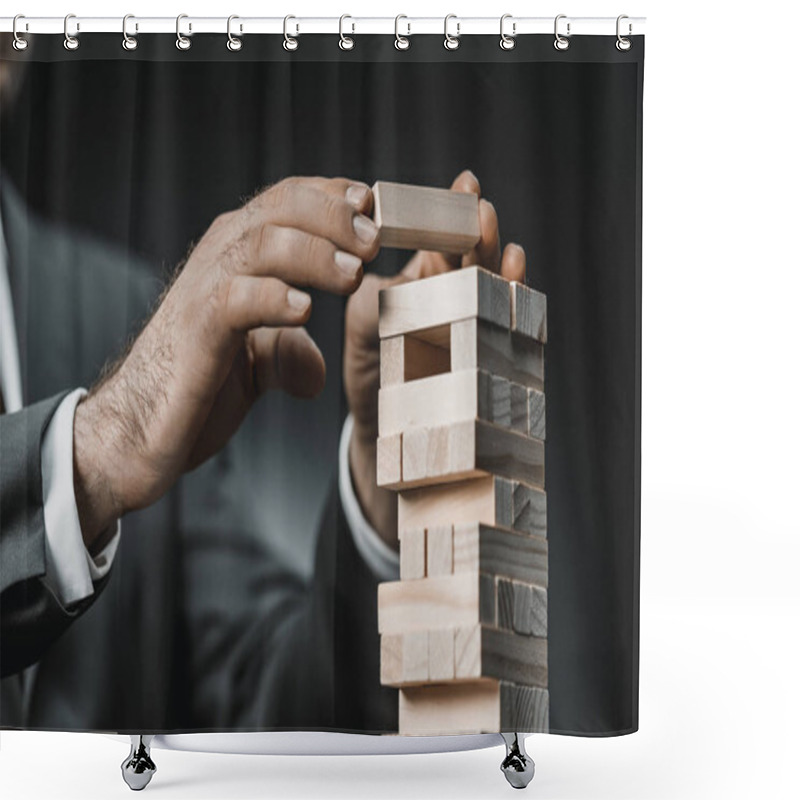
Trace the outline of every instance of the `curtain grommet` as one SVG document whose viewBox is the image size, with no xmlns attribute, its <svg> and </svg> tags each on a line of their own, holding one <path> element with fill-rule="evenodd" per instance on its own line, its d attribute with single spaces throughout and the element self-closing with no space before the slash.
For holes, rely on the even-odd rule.
<svg viewBox="0 0 800 800">
<path fill-rule="evenodd" d="M 242 49 L 243 43 L 241 38 L 237 37 L 232 34 L 231 26 L 233 21 L 240 18 L 236 15 L 229 15 L 227 23 L 227 34 L 228 40 L 226 44 L 228 50 L 232 52 L 237 52 Z M 242 31 L 242 26 L 240 23 L 240 34 Z"/>
<path fill-rule="evenodd" d="M 630 50 L 632 46 L 631 39 L 621 35 L 621 21 L 629 18 L 628 16 L 623 14 L 618 17 L 616 23 L 616 32 L 617 40 L 615 43 L 617 50 L 621 52 L 626 52 Z M 632 35 L 632 25 L 629 21 L 628 26 L 628 36 Z"/>
<path fill-rule="evenodd" d="M 399 51 L 404 51 L 409 49 L 410 45 L 410 40 L 409 38 L 411 34 L 410 23 L 407 23 L 407 32 L 405 36 L 400 35 L 399 30 L 399 21 L 402 19 L 409 19 L 406 15 L 402 14 L 395 17 L 395 39 L 394 46 Z"/>
<path fill-rule="evenodd" d="M 351 51 L 355 46 L 355 42 L 353 36 L 346 36 L 343 31 L 343 26 L 346 19 L 353 20 L 352 16 L 348 14 L 343 14 L 339 20 L 339 41 L 338 45 L 341 50 L 346 51 Z M 351 33 L 355 33 L 355 23 L 351 23 Z"/>
<path fill-rule="evenodd" d="M 128 20 L 135 19 L 134 14 L 127 14 L 123 17 L 122 26 L 122 32 L 123 38 L 121 44 L 126 51 L 132 51 L 137 49 L 138 45 L 138 41 L 135 35 L 128 34 L 127 29 Z M 138 31 L 138 23 L 135 23 L 134 30 Z"/>
<path fill-rule="evenodd" d="M 513 20 L 513 15 L 509 14 L 505 14 L 501 16 L 500 23 L 500 40 L 499 44 L 500 48 L 506 51 L 514 49 L 516 42 L 516 24 Z M 504 26 L 506 19 L 512 19 L 512 32 L 510 35 L 505 33 Z"/>
<path fill-rule="evenodd" d="M 181 20 L 188 18 L 188 14 L 179 14 L 176 19 L 176 48 L 182 51 L 190 49 L 192 43 L 190 38 L 182 34 L 180 26 L 181 24 Z M 190 21 L 189 26 L 189 31 L 191 34 L 192 27 Z"/>
<path fill-rule="evenodd" d="M 18 21 L 26 18 L 23 14 L 14 15 L 12 28 L 13 38 L 12 44 L 14 49 L 20 52 L 26 50 L 29 45 L 29 41 L 21 36 L 18 29 Z M 26 24 L 26 32 L 27 30 L 27 22 Z"/>
<path fill-rule="evenodd" d="M 456 14 L 449 14 L 445 16 L 444 25 L 444 38 L 443 45 L 447 50 L 452 51 L 457 50 L 460 45 L 460 22 L 458 19 Z M 449 34 L 448 24 L 451 19 L 456 19 L 456 35 Z"/>
<path fill-rule="evenodd" d="M 284 39 L 283 44 L 283 48 L 287 51 L 292 52 L 298 49 L 299 43 L 296 37 L 299 32 L 299 25 L 296 23 L 295 37 L 290 36 L 288 32 L 288 24 L 290 20 L 296 20 L 296 17 L 292 15 L 288 15 L 284 17 L 283 30 Z"/>
<path fill-rule="evenodd" d="M 70 13 L 65 16 L 64 21 L 64 40 L 63 45 L 66 50 L 71 51 L 77 50 L 80 44 L 77 36 L 74 36 L 69 33 L 69 19 L 76 19 L 76 15 Z M 79 23 L 76 23 L 76 32 L 79 32 L 80 28 Z"/>
<path fill-rule="evenodd" d="M 560 14 L 555 17 L 554 24 L 554 45 L 555 49 L 562 52 L 568 50 L 570 46 L 569 36 L 571 35 L 571 23 L 567 21 L 567 33 L 566 37 L 559 33 L 559 21 L 562 19 L 567 19 L 567 15 L 564 14 Z"/>
</svg>

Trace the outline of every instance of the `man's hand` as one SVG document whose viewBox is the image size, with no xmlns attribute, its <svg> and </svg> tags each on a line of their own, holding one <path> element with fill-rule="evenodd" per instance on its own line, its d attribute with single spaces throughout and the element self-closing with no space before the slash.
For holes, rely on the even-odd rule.
<svg viewBox="0 0 800 800">
<path fill-rule="evenodd" d="M 462 256 L 423 251 L 417 252 L 400 274 L 389 279 L 367 274 L 360 288 L 347 302 L 344 362 L 344 382 L 350 409 L 355 421 L 350 447 L 350 464 L 355 490 L 367 518 L 387 543 L 397 548 L 396 493 L 376 486 L 376 445 L 378 430 L 378 391 L 380 378 L 378 320 L 378 294 L 381 289 L 398 283 L 414 280 L 469 265 L 479 265 L 503 275 L 506 279 L 525 282 L 525 252 L 519 245 L 509 243 L 501 253 L 497 215 L 491 203 L 481 198 L 479 206 L 481 240 L 471 252 Z M 472 172 L 466 171 L 457 176 L 451 189 L 480 195 L 480 185 Z"/>
<path fill-rule="evenodd" d="M 126 356 L 77 407 L 74 426 L 75 492 L 84 539 L 88 547 L 116 517 L 154 503 L 180 476 L 218 451 L 236 430 L 257 397 L 266 390 L 280 388 L 295 396 L 310 397 L 322 391 L 326 369 L 321 353 L 303 327 L 311 312 L 311 296 L 295 287 L 308 286 L 340 294 L 352 294 L 361 283 L 364 262 L 376 257 L 379 245 L 377 228 L 369 217 L 373 198 L 368 186 L 343 179 L 291 178 L 274 185 L 236 211 L 223 214 L 213 222 Z"/>
</svg>

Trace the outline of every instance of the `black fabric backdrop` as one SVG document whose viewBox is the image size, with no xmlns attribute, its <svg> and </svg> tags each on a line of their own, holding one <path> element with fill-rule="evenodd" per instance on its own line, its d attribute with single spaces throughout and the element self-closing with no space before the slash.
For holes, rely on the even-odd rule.
<svg viewBox="0 0 800 800">
<path fill-rule="evenodd" d="M 195 37 L 191 51 L 178 53 L 172 36 L 145 36 L 137 52 L 123 52 L 118 36 L 86 35 L 77 53 L 65 53 L 59 36 L 36 40 L 15 108 L 2 118 L 1 166 L 33 208 L 46 217 L 111 240 L 148 260 L 157 273 L 177 263 L 218 213 L 234 207 L 260 187 L 292 174 L 343 175 L 370 183 L 379 179 L 447 186 L 463 167 L 473 169 L 498 212 L 503 240 L 521 242 L 528 255 L 528 284 L 548 294 L 550 338 L 547 347 L 548 438 L 546 448 L 550 562 L 549 613 L 549 671 L 552 731 L 629 732 L 638 726 L 638 610 L 639 542 L 642 78 L 645 41 L 637 36 L 630 53 L 618 53 L 612 37 L 574 38 L 568 52 L 555 52 L 550 36 L 521 37 L 515 51 L 501 52 L 495 36 L 465 38 L 459 51 L 445 52 L 438 37 L 414 37 L 409 52 L 396 53 L 390 37 L 356 37 L 356 50 L 342 54 L 334 37 L 303 37 L 297 53 L 286 54 L 278 37 L 246 37 L 241 53 L 229 54 L 221 36 Z M 342 300 L 330 297 L 308 327 L 317 340 L 337 332 L 329 353 L 326 429 L 318 454 L 324 470 L 333 471 L 338 427 L 344 409 L 340 375 Z M 305 524 L 294 553 L 300 572 L 309 568 L 314 526 Z M 406 254 L 387 250 L 372 269 L 396 271 Z M 321 508 L 322 492 L 310 504 Z"/>
</svg>

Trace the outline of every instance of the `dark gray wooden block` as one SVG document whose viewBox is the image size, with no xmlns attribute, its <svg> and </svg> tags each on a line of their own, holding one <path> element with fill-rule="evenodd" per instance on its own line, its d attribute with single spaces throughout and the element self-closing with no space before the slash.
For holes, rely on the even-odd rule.
<svg viewBox="0 0 800 800">
<path fill-rule="evenodd" d="M 546 436 L 545 403 L 545 394 L 537 390 L 528 389 L 528 433 L 530 436 L 544 440 Z"/>
<path fill-rule="evenodd" d="M 495 577 L 491 575 L 481 573 L 479 578 L 480 582 L 479 595 L 479 618 L 481 623 L 492 626 L 497 625 L 496 599 L 496 594 Z"/>
<path fill-rule="evenodd" d="M 546 494 L 543 490 L 515 481 L 513 492 L 513 499 L 512 528 L 527 533 L 547 537 L 547 503 Z"/>
<path fill-rule="evenodd" d="M 501 680 L 500 685 L 501 711 L 500 717 L 505 731 L 512 731 L 534 733 L 549 733 L 549 693 L 547 689 L 538 687 L 522 686 Z"/>
<path fill-rule="evenodd" d="M 491 375 L 491 392 L 492 408 L 490 421 L 498 425 L 505 427 L 511 427 L 511 385 L 509 381 L 501 376 Z M 527 430 L 522 432 L 527 434 Z"/>
<path fill-rule="evenodd" d="M 520 384 L 510 382 L 510 426 L 514 430 L 530 436 L 529 423 L 529 401 L 528 394 L 530 390 Z"/>
<path fill-rule="evenodd" d="M 496 628 L 481 627 L 481 675 L 524 685 L 546 688 L 548 684 L 547 638 L 523 636 Z"/>
<path fill-rule="evenodd" d="M 497 586 L 497 611 L 498 627 L 516 632 L 521 635 L 547 637 L 547 591 L 541 587 L 517 581 L 498 579 Z"/>
<path fill-rule="evenodd" d="M 511 312 L 511 329 L 516 333 L 546 343 L 547 339 L 547 299 L 545 295 L 522 284 L 512 282 L 510 286 Z"/>
</svg>

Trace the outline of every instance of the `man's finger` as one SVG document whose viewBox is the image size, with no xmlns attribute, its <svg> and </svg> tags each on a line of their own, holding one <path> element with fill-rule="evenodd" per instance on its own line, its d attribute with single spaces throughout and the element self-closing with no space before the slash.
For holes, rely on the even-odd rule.
<svg viewBox="0 0 800 800">
<path fill-rule="evenodd" d="M 237 275 L 231 281 L 225 301 L 224 311 L 225 319 L 230 329 L 243 332 L 260 327 L 300 326 L 307 321 L 311 308 L 311 299 L 309 295 L 294 288 L 274 277 L 256 277 L 248 275 Z"/>
<path fill-rule="evenodd" d="M 478 264 L 494 272 L 498 272 L 500 268 L 500 248 L 499 225 L 497 214 L 493 204 L 482 198 L 479 203 L 479 216 L 481 235 L 480 240 L 473 250 L 461 257 L 461 266 L 467 266 Z"/>
<path fill-rule="evenodd" d="M 519 245 L 514 243 L 510 243 L 504 248 L 500 271 L 503 277 L 510 281 L 516 281 L 520 283 L 525 283 L 526 277 L 526 255 L 524 249 Z"/>
<path fill-rule="evenodd" d="M 324 387 L 326 371 L 324 359 L 316 344 L 304 328 L 281 328 L 277 329 L 261 328 L 251 332 L 248 338 L 252 361 L 254 388 L 259 395 L 268 390 L 280 389 L 295 397 L 311 398 L 317 395 Z"/>
<path fill-rule="evenodd" d="M 252 200 L 244 209 L 247 220 L 247 235 L 257 231 L 265 224 L 296 228 L 317 236 L 329 239 L 341 249 L 351 253 L 366 261 L 372 260 L 377 254 L 379 247 L 378 229 L 370 217 L 358 209 L 368 207 L 372 200 L 364 196 L 359 199 L 357 208 L 347 200 L 347 188 L 344 193 L 320 189 L 319 179 L 300 179 L 295 178 L 282 181 Z"/>
<path fill-rule="evenodd" d="M 358 256 L 338 248 L 328 239 L 310 234 L 296 228 L 284 227 L 265 223 L 259 228 L 251 232 L 247 239 L 245 254 L 234 266 L 244 274 L 275 277 L 295 286 L 309 286 L 340 294 L 349 294 L 357 290 L 363 276 L 363 262 Z"/>
</svg>

